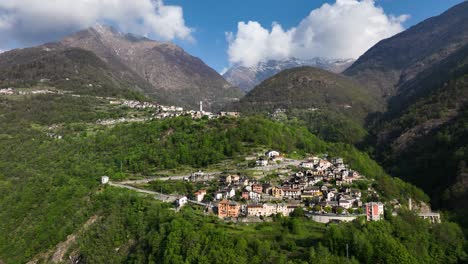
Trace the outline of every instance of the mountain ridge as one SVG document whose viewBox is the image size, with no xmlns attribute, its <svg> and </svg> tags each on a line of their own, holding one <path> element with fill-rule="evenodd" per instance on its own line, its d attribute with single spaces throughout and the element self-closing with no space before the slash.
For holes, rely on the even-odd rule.
<svg viewBox="0 0 468 264">
<path fill-rule="evenodd" d="M 352 59 L 328 59 L 316 57 L 317 58 L 303 60 L 295 58 L 292 58 L 284 60 L 272 60 L 259 62 L 256 66 L 248 67 L 240 65 L 235 65 L 227 70 L 222 76 L 230 83 L 238 87 L 245 92 L 248 92 L 263 81 L 284 70 L 304 66 L 311 66 L 320 68 L 331 71 L 335 73 L 341 73 L 355 61 Z"/>
<path fill-rule="evenodd" d="M 381 41 L 359 58 L 344 74 L 363 83 L 374 96 L 384 98 L 387 103 L 387 111 L 369 117 L 367 125 L 369 133 L 367 146 L 375 156 L 391 174 L 412 182 L 430 194 L 435 208 L 450 209 L 467 228 L 468 224 L 463 219 L 468 213 L 466 206 L 468 202 L 468 171 L 467 167 L 468 155 L 467 129 L 468 125 L 468 86 L 466 81 L 468 77 L 468 2 L 465 1 L 434 17 L 428 19 L 391 38 Z"/>
<path fill-rule="evenodd" d="M 413 79 L 419 73 L 447 57 L 454 52 L 468 43 L 468 2 L 464 2 L 451 8 L 438 16 L 430 18 L 390 38 L 381 41 L 372 47 L 365 53 L 343 73 L 346 75 L 352 77 L 368 86 L 371 91 L 377 96 L 389 98 L 397 93 L 399 88 L 407 82 Z"/>
<path fill-rule="evenodd" d="M 58 44 L 49 44 L 45 46 L 13 50 L 0 54 L 0 87 L 33 87 L 39 84 L 50 86 L 54 86 L 63 90 L 73 91 L 81 94 L 86 93 L 94 95 L 126 95 L 137 96 L 135 92 L 142 91 L 147 83 L 134 74 L 122 75 L 110 68 L 108 64 L 103 61 L 92 52 L 77 48 L 68 48 Z M 159 100 L 164 101 L 162 98 L 155 98 Z"/>
<path fill-rule="evenodd" d="M 229 84 L 215 71 L 208 66 L 200 59 L 189 54 L 175 44 L 164 42 L 160 42 L 131 34 L 124 34 L 111 27 L 99 25 L 83 30 L 62 39 L 59 43 L 67 47 L 76 47 L 91 51 L 108 63 L 117 71 L 125 73 L 129 69 L 153 86 L 143 91 L 148 95 L 153 96 L 166 97 L 170 103 L 195 109 L 199 101 L 204 101 L 207 109 L 218 108 L 222 105 L 242 96 L 242 92 Z"/>
<path fill-rule="evenodd" d="M 384 111 L 384 102 L 372 96 L 364 86 L 349 77 L 313 67 L 304 66 L 296 68 L 285 70 L 264 81 L 252 90 L 238 102 L 228 106 L 228 109 L 239 111 L 247 114 L 252 113 L 266 113 L 275 116 L 279 113 L 289 119 L 299 120 L 305 124 L 309 130 L 324 139 L 331 141 L 339 141 L 349 143 L 357 143 L 364 139 L 367 133 L 364 128 L 365 120 L 369 113 Z"/>
</svg>

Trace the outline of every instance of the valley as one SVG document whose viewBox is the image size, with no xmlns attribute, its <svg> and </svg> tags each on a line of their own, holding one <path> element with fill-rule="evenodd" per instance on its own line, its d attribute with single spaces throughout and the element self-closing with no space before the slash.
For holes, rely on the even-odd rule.
<svg viewBox="0 0 468 264">
<path fill-rule="evenodd" d="M 351 145 L 324 142 L 298 124 L 275 122 L 259 116 L 249 116 L 194 119 L 190 116 L 119 123 L 108 126 L 97 125 L 96 121 L 105 117 L 157 110 L 155 109 L 137 109 L 109 104 L 117 98 L 100 99 L 93 96 L 65 96 L 53 93 L 32 94 L 43 87 L 30 90 L 30 94 L 0 96 L 2 111 L 1 159 L 2 177 L 0 181 L 2 216 L 10 219 L 1 226 L 1 232 L 9 235 L 0 239 L 0 251 L 3 261 L 20 262 L 32 260 L 48 262 L 53 260 L 51 248 L 55 248 L 93 216 L 98 219 L 86 229 L 82 229 L 67 245 L 67 249 L 61 258 L 101 262 L 103 257 L 119 262 L 128 257 L 145 258 L 154 254 L 164 254 L 167 261 L 171 262 L 181 256 L 202 258 L 206 253 L 179 253 L 172 256 L 168 255 L 179 243 L 184 250 L 192 248 L 181 244 L 191 234 L 206 236 L 210 240 L 230 237 L 236 242 L 258 247 L 258 239 L 286 235 L 281 242 L 272 242 L 268 247 L 270 261 L 280 261 L 285 258 L 316 260 L 324 257 L 343 260 L 339 253 L 325 248 L 330 238 L 343 245 L 351 243 L 341 235 L 335 236 L 332 232 L 371 232 L 380 243 L 412 243 L 389 237 L 384 240 L 377 238 L 380 231 L 390 236 L 381 225 L 397 230 L 407 221 L 416 221 L 421 228 L 414 231 L 436 240 L 429 222 L 408 211 L 408 198 L 413 198 L 414 204 L 427 203 L 428 197 L 418 188 L 387 175 L 377 163 Z M 350 167 L 366 177 L 362 184 L 357 183 L 356 189 L 362 188 L 360 202 L 379 201 L 389 205 L 395 200 L 402 204 L 400 209 L 381 209 L 387 221 L 368 221 L 361 215 L 365 209 L 358 206 L 353 211 L 340 209 L 338 200 L 327 200 L 318 194 L 300 193 L 311 196 L 302 202 L 300 198 L 274 198 L 287 204 L 304 205 L 303 210 L 288 211 L 290 216 L 269 216 L 260 210 L 271 210 L 272 199 L 265 202 L 262 209 L 252 206 L 259 203 L 237 190 L 238 203 L 247 205 L 245 214 L 255 214 L 239 220 L 237 224 L 219 218 L 219 205 L 224 200 L 216 200 L 216 193 L 227 185 L 227 177 L 244 177 L 252 184 L 268 182 L 281 187 L 287 181 L 293 183 L 302 170 L 316 170 L 301 168 L 308 166 L 308 153 L 327 154 L 331 157 L 342 157 Z M 266 149 L 277 149 L 286 156 L 281 163 L 251 168 L 251 162 L 264 155 Z M 442 219 L 442 223 L 435 226 L 453 229 L 452 246 L 457 245 L 458 258 L 463 256 L 459 241 L 463 234 L 446 219 Z M 337 197 L 347 197 L 346 189 L 342 194 L 334 176 L 320 186 L 329 187 L 332 194 L 336 188 Z M 309 218 L 322 221 L 356 218 L 365 220 L 332 226 L 315 222 Z M 411 259 L 416 251 L 401 248 L 393 254 L 381 253 L 387 260 L 403 255 Z M 184 206 L 175 213 L 173 203 L 166 203 L 182 196 L 196 202 Z M 233 261 L 256 255 L 256 250 L 238 254 L 232 244 Z M 199 169 L 211 175 L 200 182 L 189 182 Z M 352 256 L 363 261 L 367 258 L 380 259 L 378 255 L 369 256 L 359 251 L 353 251 Z M 44 128 L 59 128 L 62 139 L 48 136 Z M 140 243 L 148 243 L 159 248 L 157 253 L 148 254 Z M 219 251 L 221 245 L 229 245 L 227 241 L 211 245 L 212 254 Z M 11 242 L 19 233 L 35 243 L 26 243 L 22 240 Z M 101 178 L 104 174 L 109 176 L 111 186 L 101 185 Z M 205 197 L 198 203 L 196 191 L 207 189 Z M 368 195 L 369 183 L 375 189 L 376 199 Z M 200 203 L 211 205 L 214 211 L 208 214 Z M 154 229 L 156 221 L 167 227 L 166 231 Z M 20 218 L 30 223 L 19 228 L 16 224 Z M 150 236 L 156 232 L 162 236 L 159 243 Z M 180 231 L 187 232 L 182 239 L 173 236 Z M 313 205 L 323 198 L 326 202 L 320 207 Z M 262 191 L 260 195 L 266 199 L 273 195 Z M 306 253 L 310 247 L 321 253 Z M 159 175 L 151 181 L 145 175 Z M 47 236 L 41 238 L 34 237 L 39 232 Z M 19 203 L 11 203 L 12 199 L 20 199 Z M 396 210 L 398 216 L 392 216 L 392 210 Z M 310 184 L 311 192 L 317 188 Z M 155 195 L 164 201 L 154 200 Z M 15 122 L 19 117 L 25 122 Z M 329 164 L 324 159 L 318 163 Z M 313 246 L 318 242 L 325 246 Z M 19 250 L 30 254 L 18 254 Z M 447 255 L 441 252 L 440 259 Z M 117 233 L 123 239 L 116 239 Z"/>
<path fill-rule="evenodd" d="M 297 26 L 285 27 L 274 21 L 268 29 L 255 21 L 237 22 L 237 33 L 226 27 L 216 36 L 206 28 L 186 27 L 181 6 L 154 0 L 142 10 L 130 2 L 122 12 L 96 20 L 89 13 L 91 23 L 57 22 L 66 25 L 47 36 L 48 42 L 29 42 L 10 33 L 12 48 L 5 51 L 0 42 L 0 240 L 0 264 L 84 263 L 268 263 L 291 264 L 318 263 L 466 263 L 468 258 L 468 2 L 464 1 L 431 18 L 412 20 L 411 16 L 387 14 L 388 2 L 348 0 L 323 3 L 315 8 Z M 0 34 L 7 26 L 4 9 L 13 16 L 19 9 L 9 9 L 0 3 Z M 150 20 L 130 18 L 144 9 L 155 16 Z M 202 36 L 211 38 L 206 47 L 196 41 Z M 129 17 L 124 27 L 115 17 Z M 13 23 L 18 28 L 29 20 L 19 20 Z M 352 15 L 349 25 L 341 24 L 348 15 Z M 216 58 L 220 48 L 227 58 Z M 357 40 L 355 28 L 364 28 Z M 167 19 L 180 22 L 158 24 Z"/>
</svg>

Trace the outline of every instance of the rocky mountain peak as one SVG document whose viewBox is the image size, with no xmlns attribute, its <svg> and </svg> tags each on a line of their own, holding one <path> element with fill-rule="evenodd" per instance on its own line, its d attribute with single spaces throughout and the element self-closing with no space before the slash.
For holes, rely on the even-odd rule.
<svg viewBox="0 0 468 264">
<path fill-rule="evenodd" d="M 168 103 L 186 107 L 195 108 L 200 101 L 204 101 L 207 109 L 216 108 L 241 96 L 242 92 L 230 85 L 215 71 L 208 66 L 201 60 L 189 54 L 173 43 L 156 41 L 138 35 L 124 33 L 110 26 L 97 24 L 93 27 L 73 34 L 59 42 L 66 47 L 80 48 L 91 51 L 119 72 L 126 73 L 130 71 L 149 83 L 154 88 L 145 90 L 147 94 L 156 96 L 165 95 Z"/>
</svg>

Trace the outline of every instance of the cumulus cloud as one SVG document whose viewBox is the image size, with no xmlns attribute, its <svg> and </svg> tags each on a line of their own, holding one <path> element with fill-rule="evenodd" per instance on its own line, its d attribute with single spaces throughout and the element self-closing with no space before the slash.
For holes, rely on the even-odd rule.
<svg viewBox="0 0 468 264">
<path fill-rule="evenodd" d="M 229 57 L 231 62 L 241 62 L 245 65 L 253 65 L 264 59 L 285 59 L 290 55 L 292 32 L 285 32 L 279 24 L 274 23 L 271 32 L 261 26 L 258 22 L 249 21 L 248 23 L 240 22 L 238 24 L 238 31 L 235 37 L 232 33 L 228 33 L 227 37 L 230 44 L 229 49 Z"/>
<path fill-rule="evenodd" d="M 148 36 L 153 35 L 160 39 L 167 40 L 177 39 L 192 40 L 192 29 L 185 25 L 182 6 L 167 5 L 161 0 L 140 0 L 136 1 L 120 0 L 62 0 L 58 1 L 50 0 L 0 0 L 0 43 L 6 43 L 9 39 L 22 44 L 29 44 L 62 36 L 73 31 L 95 25 L 97 23 L 110 23 L 122 30 Z"/>
<path fill-rule="evenodd" d="M 256 65 L 258 62 L 273 59 L 279 60 L 292 57 L 307 59 L 315 57 L 336 58 L 357 58 L 379 41 L 392 36 L 404 30 L 402 23 L 407 19 L 408 15 L 395 16 L 387 15 L 382 8 L 376 5 L 374 0 L 338 0 L 333 4 L 324 4 L 319 8 L 314 10 L 295 27 L 285 30 L 277 23 L 273 23 L 271 31 L 265 28 L 257 22 L 253 21 L 238 23 L 237 33 L 230 32 L 226 34 L 229 45 L 228 52 L 230 63 L 239 64 L 247 67 Z"/>
</svg>

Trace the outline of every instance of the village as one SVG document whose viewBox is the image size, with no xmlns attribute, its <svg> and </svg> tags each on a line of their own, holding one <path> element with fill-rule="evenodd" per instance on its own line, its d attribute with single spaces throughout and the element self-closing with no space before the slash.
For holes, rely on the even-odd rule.
<svg viewBox="0 0 468 264">
<path fill-rule="evenodd" d="M 221 219 L 228 221 L 243 222 L 250 222 L 267 221 L 277 214 L 287 217 L 300 210 L 313 221 L 324 223 L 352 221 L 360 217 L 369 221 L 379 221 L 384 219 L 385 204 L 379 200 L 379 194 L 371 187 L 372 180 L 349 168 L 342 158 L 332 158 L 312 156 L 301 160 L 286 158 L 279 152 L 274 150 L 270 150 L 264 153 L 258 153 L 257 158 L 245 157 L 250 166 L 249 171 L 256 175 L 276 175 L 276 178 L 248 176 L 243 173 L 213 173 L 198 171 L 185 176 L 147 179 L 114 183 L 113 186 L 127 188 L 153 195 L 157 199 L 173 203 L 178 211 L 188 204 L 202 207 L 205 213 L 217 215 Z M 149 182 L 158 181 L 183 181 L 198 186 L 203 186 L 193 193 L 177 193 L 165 194 L 149 191 L 147 187 Z M 440 214 L 426 211 L 419 212 L 419 216 L 428 220 L 433 223 L 440 223 Z M 394 202 L 390 213 L 397 214 L 394 210 L 401 205 Z M 102 183 L 109 183 L 108 176 Z"/>
<path fill-rule="evenodd" d="M 224 112 L 214 113 L 204 110 L 203 106 L 203 102 L 199 102 L 199 110 L 186 110 L 182 107 L 176 106 L 170 106 L 162 105 L 150 102 L 122 99 L 111 97 L 94 96 L 94 98 L 108 102 L 108 105 L 111 106 L 131 109 L 140 112 L 140 115 L 136 116 L 128 116 L 112 119 L 97 120 L 95 124 L 107 126 L 123 123 L 141 122 L 152 121 L 150 120 L 172 118 L 182 116 L 188 116 L 194 119 L 199 119 L 204 118 L 213 119 L 227 116 L 236 118 L 240 116 L 240 112 Z M 0 89 L 0 95 L 8 96 L 17 95 L 21 96 L 30 95 L 42 95 L 46 94 L 55 95 L 64 95 L 74 97 L 81 97 L 85 95 L 75 94 L 69 91 L 65 91 L 53 89 L 45 89 L 45 88 L 30 90 L 32 89 L 17 89 L 10 87 L 6 88 Z M 58 136 L 50 134 L 55 138 L 59 138 Z M 93 87 L 92 83 L 87 86 Z"/>
<path fill-rule="evenodd" d="M 217 203 L 217 215 L 221 218 L 262 218 L 280 214 L 287 217 L 300 207 L 312 219 L 319 222 L 342 221 L 351 221 L 360 216 L 364 216 L 370 221 L 377 221 L 383 217 L 384 207 L 379 201 L 362 204 L 362 191 L 351 187 L 354 182 L 365 179 L 357 172 L 349 169 L 340 157 L 329 160 L 313 157 L 302 161 L 286 159 L 277 151 L 270 150 L 259 157 L 255 162 L 255 169 L 278 168 L 283 172 L 275 182 L 257 180 L 236 174 L 221 176 L 219 190 L 213 193 L 213 201 Z M 201 189 L 192 195 L 196 201 L 202 202 L 207 194 L 206 190 Z M 376 196 L 375 192 L 370 188 L 366 192 Z M 286 170 L 280 164 L 284 162 L 290 169 Z"/>
<path fill-rule="evenodd" d="M 111 100 L 109 103 L 112 105 L 119 105 L 121 106 L 139 110 L 150 109 L 154 109 L 155 111 L 151 116 L 151 117 L 145 120 L 161 119 L 177 117 L 182 116 L 189 116 L 194 119 L 206 118 L 211 119 L 217 118 L 225 116 L 234 117 L 238 117 L 241 115 L 237 112 L 220 112 L 216 114 L 208 111 L 204 111 L 203 106 L 203 102 L 199 101 L 199 110 L 186 110 L 182 107 L 174 106 L 168 106 L 132 100 Z"/>
<path fill-rule="evenodd" d="M 111 126 L 123 123 L 140 123 L 160 119 L 173 118 L 183 116 L 187 116 L 193 119 L 203 119 L 201 118 L 214 119 L 224 117 L 238 118 L 241 114 L 238 112 L 226 112 L 212 113 L 203 109 L 203 102 L 199 102 L 199 110 L 184 110 L 184 108 L 176 106 L 170 106 L 162 105 L 150 102 L 122 99 L 111 97 L 91 96 L 94 98 L 102 101 L 111 108 L 129 109 L 124 116 L 117 118 L 96 120 L 95 124 L 101 126 Z M 7 96 L 55 95 L 77 97 L 89 97 L 89 95 L 85 95 L 75 94 L 70 91 L 66 91 L 49 88 L 27 89 L 17 89 L 11 87 L 0 89 L 0 95 Z M 60 126 L 56 125 L 46 128 L 46 135 L 51 138 L 58 140 L 60 140 L 64 137 L 58 131 Z M 87 86 L 93 87 L 92 83 Z M 39 82 L 45 82 L 43 79 Z"/>
</svg>

